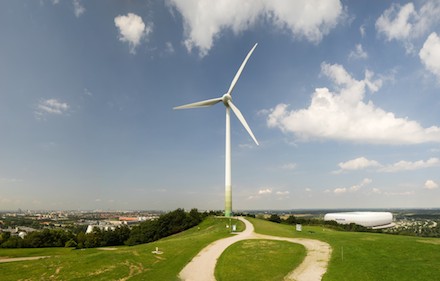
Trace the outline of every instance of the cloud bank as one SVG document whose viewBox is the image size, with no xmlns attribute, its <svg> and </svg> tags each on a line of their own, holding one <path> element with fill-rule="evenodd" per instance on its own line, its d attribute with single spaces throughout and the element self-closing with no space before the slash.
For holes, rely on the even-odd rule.
<svg viewBox="0 0 440 281">
<path fill-rule="evenodd" d="M 335 84 L 335 93 L 326 88 L 317 88 L 312 95 L 312 99 L 308 108 L 297 110 L 289 110 L 288 105 L 282 103 L 269 110 L 267 118 L 267 125 L 272 128 L 277 128 L 286 133 L 293 133 L 301 141 L 318 140 L 333 140 L 360 143 L 396 145 L 407 144 L 418 144 L 432 142 L 440 142 L 440 128 L 436 126 L 425 128 L 415 121 L 397 117 L 391 112 L 386 111 L 374 105 L 372 101 L 364 101 L 366 91 L 375 92 L 379 90 L 382 85 L 382 79 L 373 79 L 374 73 L 366 69 L 364 80 L 355 80 L 341 65 L 335 64 L 322 63 L 321 72 Z"/>
<path fill-rule="evenodd" d="M 438 16 L 440 12 L 440 3 L 437 1 L 427 1 L 417 10 L 412 2 L 406 4 L 402 6 L 399 4 L 392 4 L 377 20 L 375 26 L 378 33 L 384 36 L 388 41 L 395 40 L 403 42 L 406 48 L 407 52 L 413 52 L 414 47 L 411 41 L 426 34 L 430 27 L 440 20 Z"/>
<path fill-rule="evenodd" d="M 339 163 L 340 170 L 334 172 L 332 173 L 338 174 L 343 172 L 359 170 L 372 169 L 381 172 L 392 173 L 396 172 L 416 170 L 428 168 L 435 167 L 440 165 L 440 159 L 434 157 L 427 160 L 410 161 L 406 161 L 402 160 L 395 163 L 394 164 L 384 165 L 374 160 L 370 160 L 364 157 L 360 157 L 355 159 L 344 162 Z"/>
<path fill-rule="evenodd" d="M 172 10 L 177 10 L 181 15 L 183 19 L 185 36 L 184 43 L 189 53 L 193 48 L 197 48 L 201 57 L 206 56 L 213 45 L 214 40 L 220 36 L 222 31 L 231 30 L 235 35 L 251 28 L 259 22 L 264 21 L 270 23 L 278 29 L 287 31 L 295 38 L 303 38 L 314 43 L 318 43 L 330 30 L 336 26 L 344 13 L 342 5 L 339 0 L 331 0 L 321 1 L 317 0 L 301 1 L 277 0 L 270 1 L 260 0 L 245 0 L 241 1 L 229 0 L 204 1 L 194 0 L 188 0 L 184 1 L 176 0 L 169 0 L 168 3 Z"/>
</svg>

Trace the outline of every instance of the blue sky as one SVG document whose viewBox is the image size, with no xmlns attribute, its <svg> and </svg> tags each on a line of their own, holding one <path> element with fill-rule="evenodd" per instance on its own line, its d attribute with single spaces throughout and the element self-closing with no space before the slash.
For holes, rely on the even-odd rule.
<svg viewBox="0 0 440 281">
<path fill-rule="evenodd" d="M 0 1 L 0 209 L 101 209 L 105 210 L 197 208 L 202 209 L 222 209 L 224 204 L 224 105 L 218 104 L 210 108 L 172 111 L 174 106 L 217 97 L 224 94 L 246 54 L 255 43 L 259 43 L 233 91 L 234 104 L 239 107 L 260 143 L 257 147 L 236 118 L 232 118 L 232 176 L 233 209 L 359 208 L 440 207 L 440 4 L 436 1 L 312 1 L 209 1 L 120 1 L 42 0 L 38 1 Z"/>
</svg>

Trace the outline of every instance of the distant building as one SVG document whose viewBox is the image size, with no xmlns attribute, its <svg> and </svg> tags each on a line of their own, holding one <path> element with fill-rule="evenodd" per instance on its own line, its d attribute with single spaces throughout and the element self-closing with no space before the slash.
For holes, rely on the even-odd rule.
<svg viewBox="0 0 440 281">
<path fill-rule="evenodd" d="M 88 234 L 88 233 L 92 233 L 95 228 L 97 228 L 101 230 L 102 231 L 109 231 L 109 230 L 113 231 L 117 228 L 115 226 L 107 225 L 88 225 L 88 226 L 85 233 Z"/>
<path fill-rule="evenodd" d="M 138 221 L 138 218 L 136 217 L 121 217 L 123 216 L 119 217 L 119 220 L 122 221 Z"/>
<path fill-rule="evenodd" d="M 343 212 L 339 213 L 329 213 L 324 216 L 324 221 L 335 221 L 340 224 L 347 224 L 354 223 L 366 227 L 374 229 L 387 228 L 394 226 L 392 213 L 388 212 Z"/>
</svg>

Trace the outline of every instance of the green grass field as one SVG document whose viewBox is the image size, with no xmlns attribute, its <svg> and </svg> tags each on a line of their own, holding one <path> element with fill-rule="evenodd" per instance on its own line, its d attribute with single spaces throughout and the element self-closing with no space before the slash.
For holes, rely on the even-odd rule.
<svg viewBox="0 0 440 281">
<path fill-rule="evenodd" d="M 249 219 L 254 225 L 256 232 L 264 234 L 288 237 L 301 237 L 321 240 L 330 244 L 333 248 L 332 257 L 327 272 L 323 277 L 323 281 L 361 280 L 365 281 L 372 280 L 400 281 L 407 280 L 440 280 L 440 239 L 432 238 L 423 238 L 383 234 L 348 232 L 333 231 L 319 227 L 303 226 L 303 232 L 296 232 L 294 226 L 283 225 L 255 219 Z"/>
<path fill-rule="evenodd" d="M 270 281 L 283 280 L 284 277 L 301 263 L 305 256 L 306 252 L 305 248 L 301 245 L 284 241 L 262 240 L 244 240 L 236 243 L 227 248 L 218 260 L 215 272 L 216 279 L 219 281 L 229 281 L 227 280 L 242 281 L 250 280 L 255 281 Z"/>
<path fill-rule="evenodd" d="M 153 280 L 177 280 L 178 273 L 200 250 L 211 242 L 230 235 L 225 225 L 229 223 L 229 219 L 208 218 L 200 226 L 156 242 L 130 247 L 122 246 L 112 250 L 89 249 L 77 250 L 62 248 L 22 249 L 0 249 L 0 258 L 9 257 L 51 256 L 41 260 L 0 263 L 0 280 Z M 327 242 L 334 248 L 328 270 L 323 279 L 324 281 L 363 280 L 440 280 L 440 239 L 434 239 L 367 233 L 340 232 L 316 227 L 303 226 L 303 231 L 299 233 L 295 231 L 293 226 L 283 225 L 256 219 L 249 219 L 254 225 L 257 233 L 288 237 L 302 237 L 322 240 Z M 216 270 L 219 280 L 231 280 L 220 272 L 232 272 L 238 268 L 244 272 L 251 271 L 259 276 L 260 267 L 267 267 L 267 264 L 283 263 L 283 269 L 273 269 L 283 275 L 292 270 L 301 259 L 301 246 L 289 243 L 269 241 L 272 243 L 260 244 L 256 241 L 243 241 L 232 246 L 224 253 Z M 157 255 L 150 253 L 158 247 L 164 254 Z M 243 224 L 238 222 L 238 230 L 243 229 Z M 250 280 L 257 280 L 255 276 L 249 275 Z M 278 256 L 282 261 L 275 261 Z M 232 280 L 246 280 L 236 278 Z"/>
</svg>

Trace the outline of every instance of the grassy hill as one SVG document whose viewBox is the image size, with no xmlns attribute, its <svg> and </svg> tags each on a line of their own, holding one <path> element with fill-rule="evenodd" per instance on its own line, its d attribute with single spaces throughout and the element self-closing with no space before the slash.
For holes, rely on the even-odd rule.
<svg viewBox="0 0 440 281">
<path fill-rule="evenodd" d="M 333 247 L 332 257 L 327 272 L 323 277 L 324 281 L 361 280 L 365 281 L 372 280 L 400 281 L 407 280 L 440 280 L 440 238 L 423 238 L 383 234 L 348 232 L 334 231 L 320 227 L 303 226 L 303 232 L 296 232 L 293 226 L 283 225 L 256 219 L 249 219 L 254 225 L 256 232 L 264 234 L 289 237 L 300 237 L 323 240 Z"/>
<path fill-rule="evenodd" d="M 179 272 L 203 247 L 213 241 L 230 235 L 225 226 L 230 220 L 207 218 L 200 226 L 156 242 L 130 247 L 116 247 L 112 250 L 91 249 L 77 250 L 61 248 L 27 249 L 0 249 L 0 257 L 51 256 L 41 260 L 0 263 L 0 280 L 82 280 L 86 279 L 95 280 L 176 280 Z M 323 280 L 327 281 L 360 280 L 440 280 L 440 239 L 434 239 L 366 233 L 341 232 L 315 227 L 303 226 L 303 231 L 299 233 L 295 231 L 293 226 L 283 225 L 256 219 L 250 219 L 258 233 L 289 237 L 304 237 L 326 241 L 332 246 L 333 251 L 328 270 Z M 260 272 L 267 268 L 268 259 L 250 259 L 245 254 L 235 255 L 233 251 L 243 251 L 243 247 L 252 247 L 260 250 L 263 257 L 266 251 L 273 257 L 279 251 L 280 243 L 268 243 L 259 249 L 257 244 L 248 244 L 244 242 L 227 249 L 236 258 L 232 265 L 225 264 L 221 266 L 233 266 L 239 264 L 251 264 L 251 268 L 257 268 Z M 164 254 L 157 255 L 150 253 L 158 247 Z M 301 249 L 291 249 L 297 252 L 301 254 Z M 274 258 L 270 262 L 277 262 Z"/>
<path fill-rule="evenodd" d="M 177 276 L 181 269 L 204 247 L 213 241 L 231 235 L 224 225 L 229 224 L 229 219 L 222 219 L 208 218 L 199 225 L 189 230 L 152 243 L 129 247 L 125 246 L 100 249 L 92 249 L 74 250 L 70 248 L 13 249 L 0 249 L 0 258 L 8 257 L 51 256 L 41 260 L 0 263 L 0 281 L 11 280 L 114 280 L 177 280 Z M 151 252 L 157 247 L 164 253 L 160 255 L 156 255 Z M 243 229 L 244 225 L 239 221 L 238 230 Z"/>
</svg>

